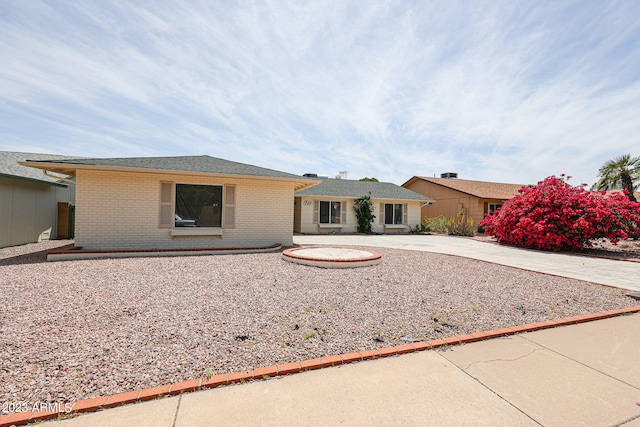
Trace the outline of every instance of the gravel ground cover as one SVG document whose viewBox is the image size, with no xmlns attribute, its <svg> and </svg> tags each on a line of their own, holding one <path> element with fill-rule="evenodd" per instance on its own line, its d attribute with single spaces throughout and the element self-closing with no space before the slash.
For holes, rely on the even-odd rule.
<svg viewBox="0 0 640 427">
<path fill-rule="evenodd" d="M 280 253 L 46 262 L 46 250 L 71 242 L 57 241 L 0 250 L 0 401 L 68 402 L 255 367 L 401 344 L 410 339 L 426 340 L 636 305 L 622 290 L 452 256 L 382 248 L 374 249 L 384 255 L 381 265 L 356 269 L 322 269 L 282 261 Z"/>
<path fill-rule="evenodd" d="M 613 244 L 606 239 L 599 239 L 592 242 L 593 246 L 589 248 L 585 248 L 579 251 L 574 251 L 573 253 L 578 254 L 630 261 L 636 262 L 640 262 L 640 240 L 626 240 Z M 494 237 L 482 234 L 478 234 L 473 238 L 476 240 L 493 243 L 497 243 L 497 241 Z"/>
<path fill-rule="evenodd" d="M 605 239 L 601 239 L 594 242 L 593 247 L 585 249 L 581 252 L 587 255 L 594 255 L 608 258 L 621 259 L 631 261 L 640 262 L 640 240 L 629 240 L 621 241 L 614 245 Z"/>
</svg>

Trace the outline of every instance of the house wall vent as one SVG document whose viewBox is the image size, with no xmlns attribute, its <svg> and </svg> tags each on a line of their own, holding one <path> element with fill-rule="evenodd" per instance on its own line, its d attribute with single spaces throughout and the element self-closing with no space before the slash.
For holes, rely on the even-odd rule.
<svg viewBox="0 0 640 427">
<path fill-rule="evenodd" d="M 458 176 L 458 174 L 454 172 L 446 172 L 448 173 L 443 173 L 441 174 L 441 178 L 457 178 Z"/>
</svg>

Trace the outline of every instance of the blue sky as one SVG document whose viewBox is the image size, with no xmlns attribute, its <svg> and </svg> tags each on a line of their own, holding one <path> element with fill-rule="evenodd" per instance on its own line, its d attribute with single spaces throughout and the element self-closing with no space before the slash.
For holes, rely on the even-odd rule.
<svg viewBox="0 0 640 427">
<path fill-rule="evenodd" d="M 460 178 L 528 184 L 553 174 L 572 174 L 574 184 L 595 182 L 598 168 L 607 160 L 625 153 L 640 154 L 640 2 L 632 1 L 313 1 L 231 2 L 215 0 L 179 2 L 4 0 L 0 6 L 0 150 L 52 153 L 89 157 L 171 156 L 204 154 L 300 174 L 311 171 L 332 176 L 345 169 L 352 180 L 370 176 L 400 184 L 415 175 L 438 176 L 443 172 L 458 172 Z"/>
</svg>

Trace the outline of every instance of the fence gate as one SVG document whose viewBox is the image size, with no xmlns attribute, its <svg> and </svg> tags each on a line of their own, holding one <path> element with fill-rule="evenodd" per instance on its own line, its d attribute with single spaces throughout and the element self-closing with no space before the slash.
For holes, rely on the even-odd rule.
<svg viewBox="0 0 640 427">
<path fill-rule="evenodd" d="M 59 239 L 73 239 L 75 232 L 75 206 L 68 202 L 59 202 L 58 205 L 57 237 Z"/>
</svg>

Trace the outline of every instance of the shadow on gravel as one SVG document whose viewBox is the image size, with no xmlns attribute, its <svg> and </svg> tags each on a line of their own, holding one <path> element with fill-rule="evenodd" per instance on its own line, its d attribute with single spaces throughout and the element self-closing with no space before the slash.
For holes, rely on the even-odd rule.
<svg viewBox="0 0 640 427">
<path fill-rule="evenodd" d="M 71 244 L 69 245 L 63 246 L 52 249 L 49 249 L 15 256 L 2 259 L 0 259 L 0 266 L 7 265 L 36 264 L 43 263 L 47 262 L 47 254 L 54 251 L 68 249 L 72 248 L 75 245 Z"/>
</svg>

